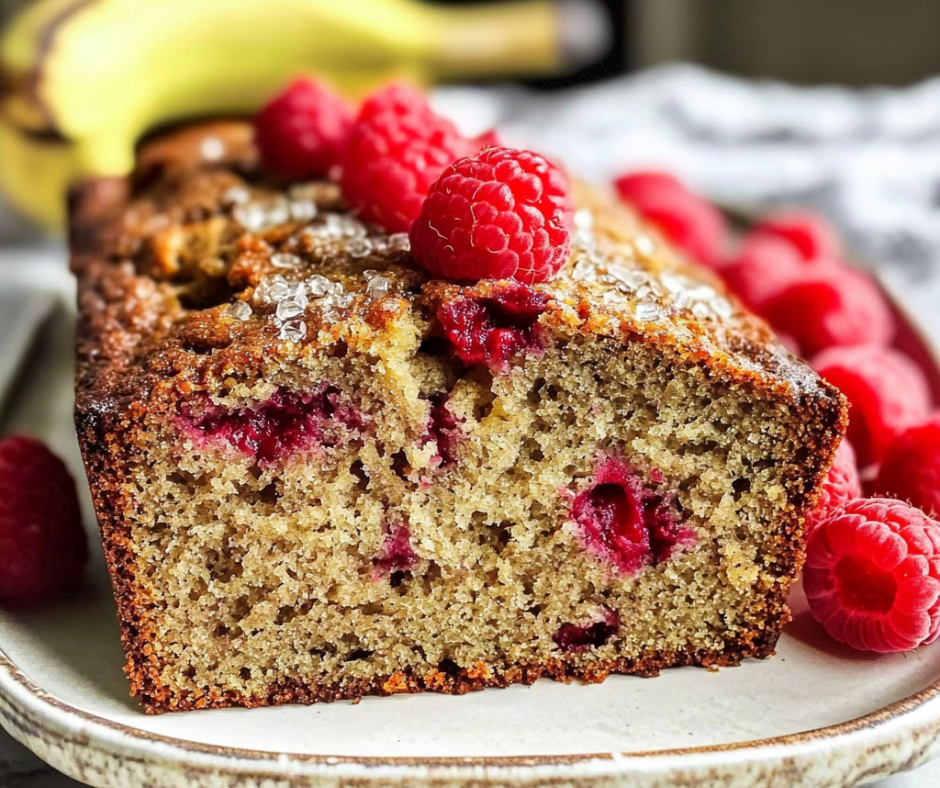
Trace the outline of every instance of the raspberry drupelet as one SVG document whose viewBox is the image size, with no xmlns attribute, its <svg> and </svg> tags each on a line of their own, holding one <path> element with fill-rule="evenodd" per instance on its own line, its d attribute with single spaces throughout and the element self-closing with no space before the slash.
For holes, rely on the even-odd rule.
<svg viewBox="0 0 940 788">
<path fill-rule="evenodd" d="M 813 531 L 820 522 L 833 516 L 850 501 L 862 497 L 862 488 L 857 465 L 856 455 L 848 439 L 844 439 L 840 445 L 826 481 L 823 486 L 816 506 L 807 518 L 805 525 L 807 536 L 811 535 Z"/>
<path fill-rule="evenodd" d="M 669 172 L 657 170 L 634 170 L 620 176 L 615 179 L 613 184 L 619 196 L 628 203 L 641 203 L 647 194 L 671 190 L 675 192 L 685 191 L 686 187 L 678 177 Z"/>
<path fill-rule="evenodd" d="M 761 302 L 757 311 L 777 330 L 792 337 L 797 341 L 804 356 L 810 358 L 830 348 L 867 345 L 885 347 L 893 340 L 896 330 L 893 316 L 880 291 L 868 275 L 843 265 L 831 264 L 815 267 L 811 274 L 797 279 Z"/>
<path fill-rule="evenodd" d="M 75 483 L 63 462 L 42 443 L 32 438 L 14 435 L 0 440 L 0 604 L 22 606 L 46 601 L 74 585 L 82 573 L 88 557 L 88 544 L 83 528 Z"/>
<path fill-rule="evenodd" d="M 814 258 L 806 261 L 790 242 L 774 235 L 762 233 L 751 233 L 744 240 L 734 256 L 719 266 L 718 271 L 728 285 L 746 304 L 758 311 L 768 299 L 778 294 L 788 286 L 829 266 L 839 265 L 829 258 Z"/>
<path fill-rule="evenodd" d="M 775 237 L 786 242 L 806 261 L 825 259 L 836 260 L 842 257 L 842 243 L 837 231 L 827 220 L 818 214 L 801 210 L 789 210 L 775 213 L 764 218 L 755 225 L 752 231 L 754 235 Z"/>
<path fill-rule="evenodd" d="M 365 221 L 375 223 L 390 232 L 407 232 L 418 215 L 430 187 L 444 169 L 458 158 L 472 154 L 494 140 L 490 137 L 473 140 L 463 137 L 452 122 L 434 112 L 423 95 L 408 86 L 395 84 L 378 91 L 364 101 L 342 148 L 340 184 L 347 203 Z"/>
<path fill-rule="evenodd" d="M 924 375 L 914 362 L 900 352 L 885 348 L 860 346 L 851 348 L 834 348 L 816 357 L 812 363 L 816 371 L 839 389 L 851 404 L 848 436 L 856 452 L 859 465 L 863 468 L 880 462 L 890 443 L 900 431 L 926 416 L 930 405 L 930 394 Z"/>
<path fill-rule="evenodd" d="M 684 251 L 694 260 L 709 267 L 716 267 L 720 259 L 728 233 L 727 224 L 721 212 L 704 198 L 690 191 L 676 178 L 668 174 L 649 171 L 642 171 L 617 178 L 614 185 L 623 200 L 629 203 L 647 220 L 663 233 L 671 242 Z"/>
</svg>

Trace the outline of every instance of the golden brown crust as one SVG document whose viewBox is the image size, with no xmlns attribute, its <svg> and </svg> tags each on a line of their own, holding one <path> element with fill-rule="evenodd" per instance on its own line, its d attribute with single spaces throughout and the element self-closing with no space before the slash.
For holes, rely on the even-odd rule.
<svg viewBox="0 0 940 788">
<path fill-rule="evenodd" d="M 655 253 L 639 254 L 634 264 L 653 275 L 666 271 L 702 282 L 730 304 L 728 317 L 703 319 L 687 309 L 665 309 L 659 321 L 638 320 L 634 299 L 607 299 L 603 287 L 574 277 L 574 262 L 557 281 L 536 288 L 551 298 L 543 323 L 548 331 L 565 338 L 588 332 L 623 342 L 639 338 L 707 371 L 714 378 L 748 385 L 765 398 L 803 413 L 801 441 L 807 456 L 803 477 L 788 480 L 789 504 L 775 535 L 777 562 L 768 570 L 786 581 L 764 599 L 764 614 L 751 632 L 718 651 L 650 651 L 637 660 L 560 660 L 419 675 L 407 672 L 333 686 L 275 683 L 264 696 L 233 693 L 180 696 L 161 682 L 159 658 L 152 650 L 151 603 L 135 579 L 135 558 L 129 544 L 129 516 L 136 504 L 124 481 L 126 469 L 144 460 L 140 434 L 134 446 L 123 439 L 149 415 L 173 417 L 180 401 L 197 391 L 210 391 L 231 374 L 260 375 L 271 355 L 300 360 L 305 354 L 355 350 L 359 325 L 383 328 L 413 308 L 428 316 L 458 293 L 485 297 L 498 285 L 485 281 L 471 287 L 431 281 L 411 266 L 406 251 L 383 252 L 382 269 L 394 297 L 370 302 L 363 272 L 375 264 L 374 254 L 357 260 L 342 256 L 322 269 L 355 297 L 350 312 L 336 321 L 308 310 L 305 343 L 284 343 L 269 308 L 252 300 L 264 278 L 277 272 L 271 258 L 301 224 L 246 233 L 231 218 L 225 195 L 234 188 L 269 194 L 244 146 L 244 129 L 215 126 L 212 136 L 233 135 L 235 156 L 211 164 L 192 160 L 201 134 L 191 132 L 142 154 L 143 166 L 131 181 L 92 182 L 78 189 L 72 198 L 72 266 L 79 282 L 79 312 L 76 423 L 114 589 L 132 689 L 149 712 L 238 705 L 259 706 L 429 690 L 455 694 L 546 677 L 598 681 L 611 672 L 653 676 L 662 668 L 680 665 L 724 666 L 770 655 L 788 615 L 784 592 L 800 572 L 803 556 L 802 514 L 813 504 L 846 426 L 846 408 L 841 396 L 780 345 L 763 322 L 745 312 L 710 275 L 688 267 L 654 237 Z M 579 199 L 594 210 L 597 234 L 611 249 L 633 242 L 639 230 L 634 216 L 587 193 Z M 321 211 L 341 207 L 335 189 L 321 184 L 310 192 Z M 234 320 L 227 305 L 237 300 L 255 303 L 249 321 Z M 193 260 L 221 259 L 220 271 L 200 269 Z"/>
<path fill-rule="evenodd" d="M 604 682 L 610 675 L 630 675 L 647 678 L 658 676 L 662 670 L 675 667 L 694 666 L 710 669 L 737 666 L 746 658 L 764 659 L 772 656 L 781 629 L 790 619 L 785 608 L 780 620 L 752 638 L 743 638 L 721 651 L 648 651 L 639 659 L 623 659 L 576 664 L 561 659 L 529 664 L 515 664 L 504 669 L 496 668 L 481 662 L 469 669 L 438 670 L 421 676 L 409 669 L 366 681 L 355 681 L 337 685 L 312 685 L 295 681 L 271 685 L 264 696 L 251 696 L 230 692 L 219 694 L 211 693 L 197 697 L 174 697 L 158 686 L 151 691 L 139 683 L 137 693 L 147 713 L 233 707 L 255 708 L 278 705 L 357 700 L 367 696 L 386 696 L 426 691 L 452 695 L 461 695 L 490 688 L 504 688 L 514 684 L 530 685 L 543 678 L 568 683 L 579 681 L 589 684 Z"/>
</svg>

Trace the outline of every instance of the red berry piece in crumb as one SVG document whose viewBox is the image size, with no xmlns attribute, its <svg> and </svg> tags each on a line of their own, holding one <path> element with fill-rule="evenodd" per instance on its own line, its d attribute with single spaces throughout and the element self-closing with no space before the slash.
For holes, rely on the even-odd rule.
<svg viewBox="0 0 940 788">
<path fill-rule="evenodd" d="M 826 258 L 820 258 L 808 264 L 790 243 L 780 238 L 766 234 L 750 234 L 742 243 L 735 256 L 721 265 L 718 270 L 730 288 L 749 306 L 756 309 L 769 298 L 776 295 L 792 283 L 812 274 L 818 265 L 834 264 Z"/>
<path fill-rule="evenodd" d="M 842 254 L 842 245 L 837 232 L 823 217 L 807 211 L 796 210 L 780 212 L 767 217 L 756 225 L 753 232 L 757 234 L 770 235 L 788 241 L 805 260 L 812 260 L 820 258 L 839 258 Z"/>
<path fill-rule="evenodd" d="M 859 345 L 889 345 L 894 336 L 896 327 L 889 308 L 874 282 L 865 274 L 840 265 L 828 265 L 816 269 L 813 273 L 786 286 L 777 294 L 766 299 L 757 310 L 774 328 L 792 337 L 797 341 L 804 356 L 811 357 L 829 348 Z"/>
<path fill-rule="evenodd" d="M 686 191 L 685 185 L 674 175 L 668 172 L 655 170 L 639 170 L 630 172 L 615 179 L 614 186 L 621 199 L 631 203 L 642 200 L 644 194 L 650 191 L 666 189 L 673 189 L 677 191 Z"/>
<path fill-rule="evenodd" d="M 264 165 L 279 176 L 294 180 L 326 176 L 339 161 L 340 149 L 352 125 L 353 112 L 343 99 L 323 84 L 307 77 L 295 81 L 266 105 L 254 120 L 255 139 Z"/>
<path fill-rule="evenodd" d="M 486 140 L 467 140 L 450 121 L 434 113 L 422 94 L 405 85 L 393 85 L 373 93 L 363 104 L 343 147 L 340 183 L 346 203 L 365 221 L 380 225 L 390 232 L 407 232 L 418 215 L 430 187 L 445 168 L 459 158 L 475 153 Z"/>
<path fill-rule="evenodd" d="M 564 623 L 553 636 L 554 644 L 562 651 L 568 653 L 580 653 L 589 651 L 607 644 L 616 634 L 620 626 L 620 616 L 615 610 L 604 608 L 599 619 L 584 624 Z"/>
<path fill-rule="evenodd" d="M 647 173 L 643 178 L 633 183 L 627 182 L 626 192 L 623 187 L 623 178 L 616 184 L 622 197 L 628 202 L 648 221 L 659 229 L 668 240 L 694 260 L 706 266 L 717 266 L 727 237 L 727 225 L 721 213 L 706 200 L 667 179 L 661 179 L 659 183 Z"/>
<path fill-rule="evenodd" d="M 849 441 L 844 438 L 837 452 L 827 478 L 823 485 L 816 507 L 806 518 L 805 531 L 808 537 L 819 523 L 835 514 L 850 501 L 862 496 L 862 489 L 856 462 L 856 455 Z"/>
<path fill-rule="evenodd" d="M 876 489 L 879 494 L 905 501 L 934 517 L 940 516 L 940 413 L 931 418 L 901 432 L 889 446 L 876 482 Z"/>
<path fill-rule="evenodd" d="M 437 392 L 429 396 L 430 409 L 426 434 L 418 444 L 422 447 L 432 442 L 436 444 L 437 452 L 435 456 L 431 458 L 430 465 L 446 470 L 457 462 L 457 448 L 463 436 L 461 426 L 465 420 L 455 415 L 448 406 L 448 394 L 444 392 Z"/>
<path fill-rule="evenodd" d="M 188 404 L 182 408 L 181 423 L 198 446 L 206 441 L 223 441 L 258 461 L 265 468 L 298 453 L 321 446 L 334 446 L 342 443 L 352 434 L 361 431 L 364 425 L 364 415 L 346 400 L 335 386 L 323 384 L 317 391 L 291 392 L 279 387 L 269 399 L 253 407 L 231 410 L 200 402 L 198 416 Z"/>
<path fill-rule="evenodd" d="M 665 497 L 646 486 L 637 474 L 618 458 L 608 458 L 596 468 L 593 483 L 574 498 L 570 512 L 571 519 L 578 527 L 582 542 L 588 551 L 603 560 L 608 561 L 624 574 L 634 574 L 647 565 L 657 565 L 669 559 L 678 547 L 694 542 L 694 531 L 680 523 L 674 510 L 667 505 Z"/>
<path fill-rule="evenodd" d="M 412 570 L 419 562 L 411 544 L 411 536 L 409 528 L 402 523 L 387 526 L 386 538 L 379 555 L 373 562 L 375 579 L 379 579 L 384 576 L 392 576 Z"/>
<path fill-rule="evenodd" d="M 459 295 L 444 302 L 437 310 L 437 316 L 446 337 L 456 355 L 465 364 L 485 364 L 495 371 L 505 371 L 510 358 L 520 352 L 540 351 L 544 346 L 544 338 L 538 318 L 548 309 L 548 297 L 526 285 L 512 280 L 498 284 L 484 296 Z"/>
<path fill-rule="evenodd" d="M 18 605 L 40 602 L 52 597 L 76 582 L 82 572 L 88 557 L 88 543 L 82 525 L 75 483 L 62 461 L 40 442 L 23 436 L 11 436 L 0 441 L 0 603 Z"/>
<path fill-rule="evenodd" d="M 568 180 L 561 170 L 536 153 L 506 148 L 487 148 L 474 156 L 460 159 L 445 170 L 431 188 L 410 233 L 412 257 L 434 277 L 470 281 L 484 279 L 513 279 L 528 284 L 546 281 L 554 276 L 567 261 L 570 251 L 570 229 L 572 214 Z"/>
<path fill-rule="evenodd" d="M 848 436 L 856 452 L 859 465 L 864 468 L 881 460 L 890 443 L 900 431 L 925 417 L 930 407 L 930 393 L 922 372 L 909 358 L 896 351 L 886 348 L 860 346 L 852 348 L 834 348 L 816 357 L 813 361 L 814 369 L 843 393 L 850 403 Z"/>
<path fill-rule="evenodd" d="M 940 629 L 940 525 L 919 511 L 901 502 L 883 499 L 850 501 L 837 515 L 820 522 L 809 539 L 803 581 L 812 614 L 833 638 L 859 650 L 887 653 L 913 649 L 934 641 Z"/>
</svg>

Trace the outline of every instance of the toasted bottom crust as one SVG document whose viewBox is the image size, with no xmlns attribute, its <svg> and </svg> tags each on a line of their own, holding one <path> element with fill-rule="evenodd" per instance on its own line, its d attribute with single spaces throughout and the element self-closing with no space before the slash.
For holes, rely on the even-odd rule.
<svg viewBox="0 0 940 788">
<path fill-rule="evenodd" d="M 314 703 L 347 700 L 358 702 L 362 697 L 429 692 L 451 695 L 461 695 L 489 688 L 504 688 L 514 684 L 531 685 L 543 678 L 568 683 L 578 680 L 590 684 L 601 683 L 611 675 L 630 675 L 646 678 L 656 677 L 666 668 L 692 666 L 714 669 L 737 666 L 746 658 L 766 659 L 774 655 L 776 643 L 782 629 L 792 618 L 785 608 L 779 618 L 770 628 L 745 635 L 723 650 L 651 651 L 635 659 L 626 658 L 577 664 L 560 659 L 511 666 L 504 669 L 494 669 L 482 662 L 470 669 L 461 669 L 450 672 L 435 671 L 423 676 L 408 669 L 368 681 L 350 681 L 342 684 L 320 685 L 298 682 L 290 682 L 271 685 L 266 695 L 246 695 L 233 692 L 196 696 L 188 694 L 174 696 L 169 691 L 141 692 L 140 699 L 147 714 L 240 706 L 248 708 L 293 704 L 309 705 Z"/>
</svg>

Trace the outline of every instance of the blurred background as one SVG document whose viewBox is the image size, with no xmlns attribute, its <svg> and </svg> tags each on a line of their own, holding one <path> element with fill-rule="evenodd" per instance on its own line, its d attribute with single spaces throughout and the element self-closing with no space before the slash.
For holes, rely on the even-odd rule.
<svg viewBox="0 0 940 788">
<path fill-rule="evenodd" d="M 890 3 L 873 0 L 790 0 L 781 3 L 774 0 L 597 0 L 613 35 L 594 62 L 580 67 L 572 74 L 541 80 L 542 84 L 552 86 L 606 78 L 664 62 L 689 61 L 743 76 L 768 77 L 810 84 L 828 82 L 856 85 L 885 84 L 902 85 L 940 73 L 940 51 L 935 42 L 940 23 L 940 6 L 933 0 L 896 0 Z M 0 22 L 8 18 L 31 0 L 0 0 Z M 481 5 L 480 0 L 429 0 L 428 5 L 447 6 Z M 496 13 L 506 0 L 484 2 Z"/>
</svg>

